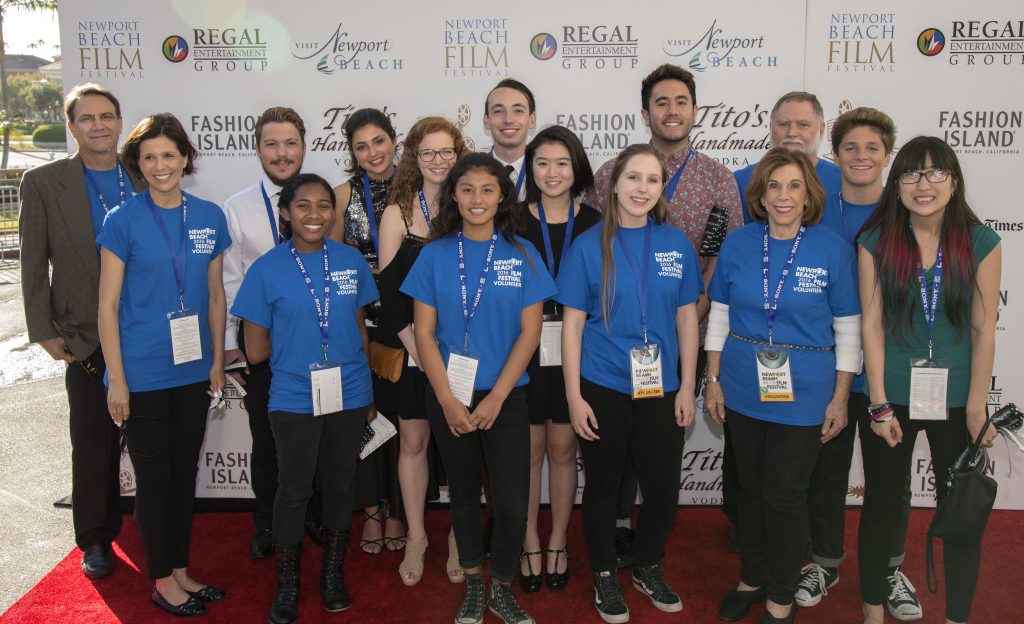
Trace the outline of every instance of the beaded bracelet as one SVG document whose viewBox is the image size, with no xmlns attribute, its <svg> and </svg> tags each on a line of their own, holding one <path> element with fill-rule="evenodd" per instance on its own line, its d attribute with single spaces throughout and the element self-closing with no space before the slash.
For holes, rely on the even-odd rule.
<svg viewBox="0 0 1024 624">
<path fill-rule="evenodd" d="M 894 417 L 893 407 L 892 407 L 891 403 L 885 402 L 886 403 L 873 404 L 868 407 L 868 414 L 872 423 L 878 422 L 879 423 L 886 422 Z"/>
</svg>

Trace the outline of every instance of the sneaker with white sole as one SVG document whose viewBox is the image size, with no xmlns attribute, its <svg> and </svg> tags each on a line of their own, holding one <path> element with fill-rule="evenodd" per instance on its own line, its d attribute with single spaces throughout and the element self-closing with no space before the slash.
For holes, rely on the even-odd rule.
<svg viewBox="0 0 1024 624">
<path fill-rule="evenodd" d="M 535 620 L 523 610 L 517 601 L 509 584 L 492 581 L 491 591 L 487 601 L 488 608 L 492 613 L 500 618 L 504 624 L 535 624 Z"/>
<path fill-rule="evenodd" d="M 897 568 L 892 575 L 888 576 L 888 581 L 890 589 L 890 593 L 886 600 L 887 611 L 895 618 L 901 621 L 915 621 L 921 619 L 924 613 L 916 595 L 916 590 L 904 574 Z"/>
<path fill-rule="evenodd" d="M 482 623 L 487 600 L 482 573 L 467 574 L 465 578 L 466 582 L 466 590 L 464 599 L 456 615 L 455 624 L 478 624 Z"/>
<path fill-rule="evenodd" d="M 817 605 L 826 594 L 828 589 L 834 586 L 839 580 L 838 570 L 825 568 L 817 563 L 811 563 L 801 568 L 801 579 L 794 597 L 797 604 L 801 607 L 811 607 Z"/>
<path fill-rule="evenodd" d="M 680 597 L 668 585 L 660 571 L 658 565 L 648 566 L 638 566 L 634 564 L 632 579 L 633 586 L 646 595 L 657 609 L 666 612 L 678 612 L 683 609 Z"/>
<path fill-rule="evenodd" d="M 615 571 L 603 571 L 594 574 L 594 586 L 595 594 L 594 605 L 602 620 L 610 624 L 621 624 L 629 622 L 629 611 L 624 601 Z"/>
</svg>

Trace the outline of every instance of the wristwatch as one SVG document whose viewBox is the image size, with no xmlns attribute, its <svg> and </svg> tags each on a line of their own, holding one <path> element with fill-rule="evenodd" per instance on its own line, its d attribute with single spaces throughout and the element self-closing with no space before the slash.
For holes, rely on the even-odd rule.
<svg viewBox="0 0 1024 624">
<path fill-rule="evenodd" d="M 705 378 L 705 383 L 720 383 L 720 376 L 718 375 L 706 375 Z"/>
</svg>

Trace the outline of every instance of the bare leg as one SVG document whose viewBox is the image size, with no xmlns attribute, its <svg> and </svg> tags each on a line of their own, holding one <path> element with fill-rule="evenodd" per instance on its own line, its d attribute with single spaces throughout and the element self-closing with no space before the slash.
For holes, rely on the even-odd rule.
<svg viewBox="0 0 1024 624">
<path fill-rule="evenodd" d="M 552 528 L 548 544 L 548 550 L 558 550 L 566 545 L 567 530 L 574 504 L 577 485 L 577 475 L 576 464 L 577 442 L 575 434 L 569 424 L 557 424 L 549 421 L 547 425 L 547 452 L 549 472 L 549 492 L 552 516 Z M 555 557 L 549 552 L 547 572 L 564 572 L 568 564 L 567 560 L 563 557 L 559 565 L 561 570 L 554 570 Z"/>
<path fill-rule="evenodd" d="M 425 538 L 424 511 L 428 481 L 427 449 L 430 435 L 428 420 L 407 420 L 401 419 L 399 424 L 400 434 L 400 452 L 398 462 L 399 483 L 401 487 L 409 540 L 417 542 Z"/>
<path fill-rule="evenodd" d="M 528 503 L 527 524 L 523 547 L 523 552 L 537 552 L 538 554 L 529 556 L 529 564 L 521 559 L 520 570 L 522 574 L 540 573 L 542 562 L 540 552 L 540 539 L 538 531 L 538 520 L 541 491 L 541 477 L 545 448 L 546 430 L 544 425 L 536 425 L 530 424 L 530 486 Z"/>
</svg>

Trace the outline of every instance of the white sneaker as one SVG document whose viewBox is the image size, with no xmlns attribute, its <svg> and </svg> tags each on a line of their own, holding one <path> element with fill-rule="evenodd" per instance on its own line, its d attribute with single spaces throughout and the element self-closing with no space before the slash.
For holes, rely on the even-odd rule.
<svg viewBox="0 0 1024 624">
<path fill-rule="evenodd" d="M 831 573 L 817 563 L 811 563 L 801 569 L 801 579 L 794 597 L 797 604 L 801 607 L 811 607 L 817 605 L 827 593 L 827 589 L 833 587 L 839 580 L 838 571 Z"/>
<path fill-rule="evenodd" d="M 895 618 L 901 621 L 913 621 L 921 619 L 923 615 L 922 608 L 916 596 L 916 590 L 904 574 L 897 568 L 893 574 L 887 577 L 890 588 L 890 593 L 886 600 L 887 611 Z"/>
</svg>

